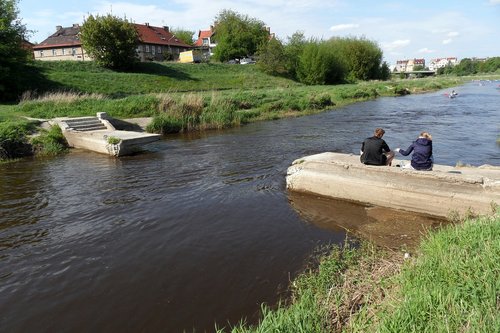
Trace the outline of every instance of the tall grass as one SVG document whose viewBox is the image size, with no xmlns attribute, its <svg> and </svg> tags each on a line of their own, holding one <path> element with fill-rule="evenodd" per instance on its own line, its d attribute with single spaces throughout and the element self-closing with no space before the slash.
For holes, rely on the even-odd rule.
<svg viewBox="0 0 500 333">
<path fill-rule="evenodd" d="M 373 331 L 378 332 L 498 332 L 500 325 L 499 307 L 500 303 L 500 265 L 498 259 L 500 255 L 500 215 L 498 211 L 496 215 L 469 219 L 463 224 L 456 225 L 432 234 L 421 244 L 419 256 L 412 263 L 405 266 L 402 274 L 393 281 L 394 288 L 391 296 L 378 306 L 364 309 L 352 322 L 350 331 L 357 332 Z M 368 315 L 373 310 L 376 315 Z"/>
<path fill-rule="evenodd" d="M 23 120 L 19 121 L 12 121 L 8 121 L 0 122 L 0 160 L 14 159 L 32 154 L 31 146 L 29 143 L 28 135 L 34 131 L 35 127 L 35 123 Z"/>
<path fill-rule="evenodd" d="M 316 264 L 298 277 L 292 284 L 292 297 L 289 304 L 283 303 L 279 304 L 276 309 L 272 309 L 267 306 L 262 305 L 262 318 L 256 326 L 249 326 L 242 322 L 229 330 L 234 333 L 240 333 L 289 332 L 314 333 L 331 332 L 335 325 L 331 318 L 330 310 L 333 304 L 339 307 L 342 301 L 340 295 L 331 292 L 336 288 L 340 288 L 344 283 L 344 274 L 346 269 L 358 261 L 363 251 L 357 251 L 353 246 L 346 246 L 342 248 L 336 247 L 328 250 L 328 254 L 324 254 L 319 257 L 319 266 Z M 218 333 L 227 332 L 225 328 L 218 328 Z"/>
<path fill-rule="evenodd" d="M 66 140 L 59 126 L 52 126 L 47 130 L 44 129 L 40 130 L 39 134 L 31 139 L 31 144 L 32 144 L 34 153 L 39 156 L 54 156 L 62 153 L 68 151 L 68 145 Z"/>
</svg>

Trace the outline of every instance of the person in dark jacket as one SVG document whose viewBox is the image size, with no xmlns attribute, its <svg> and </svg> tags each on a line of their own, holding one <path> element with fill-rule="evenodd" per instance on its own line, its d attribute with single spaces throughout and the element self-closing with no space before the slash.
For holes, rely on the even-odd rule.
<svg viewBox="0 0 500 333">
<path fill-rule="evenodd" d="M 364 140 L 361 147 L 361 162 L 368 165 L 391 165 L 392 160 L 394 157 L 394 152 L 392 152 L 386 142 L 382 138 L 385 132 L 382 128 L 377 128 L 374 133 L 374 136 Z"/>
<path fill-rule="evenodd" d="M 422 132 L 418 138 L 405 150 L 398 148 L 394 149 L 404 156 L 408 156 L 409 154 L 413 152 L 411 160 L 411 167 L 416 170 L 420 170 L 431 171 L 433 166 L 432 136 L 427 132 Z"/>
</svg>

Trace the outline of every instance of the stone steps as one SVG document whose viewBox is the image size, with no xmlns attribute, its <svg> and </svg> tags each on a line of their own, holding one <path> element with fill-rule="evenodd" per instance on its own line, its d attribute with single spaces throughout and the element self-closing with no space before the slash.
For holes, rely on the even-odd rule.
<svg viewBox="0 0 500 333">
<path fill-rule="evenodd" d="M 96 117 L 89 117 L 87 118 L 70 119 L 64 121 L 69 127 L 71 129 L 77 131 L 88 131 L 101 130 L 105 130 L 107 129 L 105 125 Z"/>
</svg>

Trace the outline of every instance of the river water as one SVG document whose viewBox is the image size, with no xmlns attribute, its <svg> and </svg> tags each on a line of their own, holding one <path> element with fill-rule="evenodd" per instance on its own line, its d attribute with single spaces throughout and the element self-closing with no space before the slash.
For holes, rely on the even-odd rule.
<svg viewBox="0 0 500 333">
<path fill-rule="evenodd" d="M 293 160 L 302 156 L 326 151 L 357 153 L 363 139 L 371 135 L 374 128 L 381 126 L 386 129 L 385 139 L 391 147 L 407 147 L 420 131 L 427 130 L 433 135 L 435 163 L 453 165 L 457 163 L 500 165 L 500 149 L 496 142 L 500 124 L 500 82 L 473 83 L 456 88 L 460 95 L 455 100 L 444 96 L 445 91 L 397 98 L 383 98 L 312 116 L 257 123 L 224 131 L 169 137 L 150 146 L 148 153 L 117 159 L 89 152 L 74 150 L 64 156 L 46 160 L 29 160 L 0 166 L 0 332 L 152 332 L 213 331 L 216 321 L 221 327 L 235 324 L 243 317 L 255 323 L 261 303 L 275 304 L 280 297 L 286 297 L 289 281 L 303 269 L 312 253 L 321 245 L 342 243 L 346 236 L 345 228 L 358 231 L 358 235 L 383 239 L 386 245 L 397 244 L 406 234 L 395 234 L 394 230 L 362 228 L 376 221 L 385 221 L 385 227 L 410 230 L 419 225 L 436 225 L 434 218 L 289 193 L 285 189 L 286 170 Z"/>
</svg>

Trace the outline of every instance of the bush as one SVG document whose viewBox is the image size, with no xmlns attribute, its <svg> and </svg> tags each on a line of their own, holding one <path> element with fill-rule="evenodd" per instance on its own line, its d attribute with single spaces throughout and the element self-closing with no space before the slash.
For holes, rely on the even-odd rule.
<svg viewBox="0 0 500 333">
<path fill-rule="evenodd" d="M 35 124 L 31 122 L 14 122 L 8 121 L 0 123 L 0 160 L 2 160 L 23 157 L 32 154 L 31 146 L 28 141 L 28 134 L 34 130 Z"/>
<path fill-rule="evenodd" d="M 154 117 L 150 124 L 146 127 L 146 131 L 152 133 L 157 133 L 163 135 L 173 133 L 177 133 L 181 131 L 183 127 L 181 120 L 166 114 L 161 114 Z"/>
<path fill-rule="evenodd" d="M 31 142 L 33 146 L 33 150 L 36 155 L 47 156 L 52 156 L 57 155 L 68 150 L 68 145 L 66 140 L 59 126 L 53 126 L 48 130 L 42 129 L 40 135 L 32 138 Z"/>
</svg>

